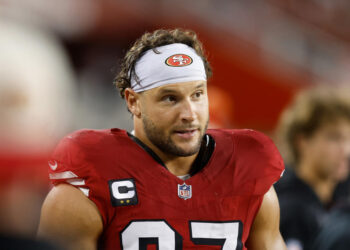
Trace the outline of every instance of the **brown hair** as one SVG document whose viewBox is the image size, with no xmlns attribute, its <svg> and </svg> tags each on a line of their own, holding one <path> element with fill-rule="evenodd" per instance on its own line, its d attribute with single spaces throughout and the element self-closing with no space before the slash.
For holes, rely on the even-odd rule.
<svg viewBox="0 0 350 250">
<path fill-rule="evenodd" d="M 137 76 L 135 72 L 135 65 L 138 60 L 142 57 L 147 50 L 153 49 L 155 53 L 160 53 L 155 50 L 156 46 L 157 47 L 166 45 L 174 43 L 182 43 L 187 45 L 193 48 L 196 52 L 203 60 L 206 72 L 207 78 L 208 80 L 212 74 L 212 70 L 208 61 L 204 54 L 202 43 L 198 39 L 196 33 L 190 30 L 175 29 L 171 30 L 160 29 L 150 33 L 146 33 L 134 43 L 132 47 L 128 51 L 125 56 L 121 64 L 121 68 L 119 74 L 115 78 L 114 83 L 119 89 L 120 94 L 124 99 L 124 92 L 126 88 L 130 87 L 130 79 L 132 74 L 137 80 Z"/>
<path fill-rule="evenodd" d="M 314 87 L 299 93 L 294 99 L 292 103 L 282 114 L 276 131 L 277 139 L 282 154 L 287 164 L 296 165 L 299 161 L 300 154 L 297 145 L 297 137 L 301 135 L 307 137 L 311 136 L 322 126 L 327 123 L 333 122 L 339 119 L 347 119 L 350 123 L 350 89 L 331 87 L 321 87 Z"/>
</svg>

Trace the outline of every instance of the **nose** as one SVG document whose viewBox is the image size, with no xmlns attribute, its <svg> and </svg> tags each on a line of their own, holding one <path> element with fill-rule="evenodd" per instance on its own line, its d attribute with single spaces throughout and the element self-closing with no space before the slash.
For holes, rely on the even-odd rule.
<svg viewBox="0 0 350 250">
<path fill-rule="evenodd" d="M 183 122 L 188 123 L 193 122 L 196 118 L 196 105 L 190 100 L 184 100 L 183 103 L 180 108 L 180 118 Z"/>
</svg>

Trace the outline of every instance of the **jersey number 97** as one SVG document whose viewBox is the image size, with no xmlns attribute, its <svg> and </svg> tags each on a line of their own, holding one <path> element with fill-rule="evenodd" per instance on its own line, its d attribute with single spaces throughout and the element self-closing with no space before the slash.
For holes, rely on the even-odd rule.
<svg viewBox="0 0 350 250">
<path fill-rule="evenodd" d="M 182 242 L 184 238 L 164 220 L 136 220 L 129 223 L 120 234 L 121 238 L 121 246 L 123 250 L 146 250 L 149 244 L 155 244 L 158 250 L 183 250 Z M 217 222 L 195 221 L 189 221 L 190 238 L 193 243 L 197 245 L 220 245 L 222 250 L 240 250 L 244 247 L 241 240 L 242 234 L 242 221 L 225 221 Z"/>
</svg>

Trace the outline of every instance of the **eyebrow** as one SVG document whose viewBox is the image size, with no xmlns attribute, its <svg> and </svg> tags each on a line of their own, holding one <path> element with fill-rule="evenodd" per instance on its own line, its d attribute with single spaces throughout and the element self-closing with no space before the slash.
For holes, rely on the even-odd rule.
<svg viewBox="0 0 350 250">
<path fill-rule="evenodd" d="M 206 85 L 203 83 L 198 84 L 195 88 L 196 89 L 198 89 L 204 87 Z"/>
<path fill-rule="evenodd" d="M 165 89 L 161 89 L 159 92 L 159 94 L 174 93 L 178 92 L 177 90 L 170 88 L 163 88 Z M 198 84 L 197 87 L 196 85 L 194 89 L 199 89 L 204 87 L 206 85 L 203 83 Z"/>
</svg>

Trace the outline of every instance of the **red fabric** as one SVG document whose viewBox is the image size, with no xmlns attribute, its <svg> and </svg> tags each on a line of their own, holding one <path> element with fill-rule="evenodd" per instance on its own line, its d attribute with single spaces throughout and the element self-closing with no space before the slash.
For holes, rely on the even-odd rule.
<svg viewBox="0 0 350 250">
<path fill-rule="evenodd" d="M 110 130 L 84 130 L 76 132 L 64 138 L 58 146 L 53 155 L 52 164 L 55 160 L 59 164 L 55 171 L 50 168 L 50 174 L 61 173 L 65 171 L 70 171 L 77 175 L 76 179 L 84 179 L 86 184 L 78 187 L 89 188 L 89 198 L 97 205 L 103 218 L 105 228 L 102 238 L 104 249 L 121 249 L 121 243 L 120 236 L 124 234 L 126 228 L 130 228 L 133 221 L 146 221 L 145 226 L 152 220 L 157 221 L 161 220 L 178 233 L 183 249 L 221 249 L 220 245 L 196 245 L 190 238 L 192 234 L 190 221 L 213 222 L 241 222 L 241 239 L 244 244 L 247 239 L 254 218 L 261 204 L 263 196 L 274 182 L 278 180 L 284 168 L 280 155 L 271 140 L 262 134 L 251 130 L 208 130 L 209 134 L 215 139 L 216 145 L 214 152 L 208 164 L 197 174 L 184 182 L 192 187 L 192 197 L 185 200 L 178 196 L 178 185 L 185 183 L 159 164 L 127 135 L 126 131 L 115 129 Z M 122 180 L 125 179 L 134 179 L 138 201 L 137 205 L 112 206 L 109 184 L 109 180 Z M 63 183 L 66 179 L 54 179 L 53 184 Z"/>
</svg>

